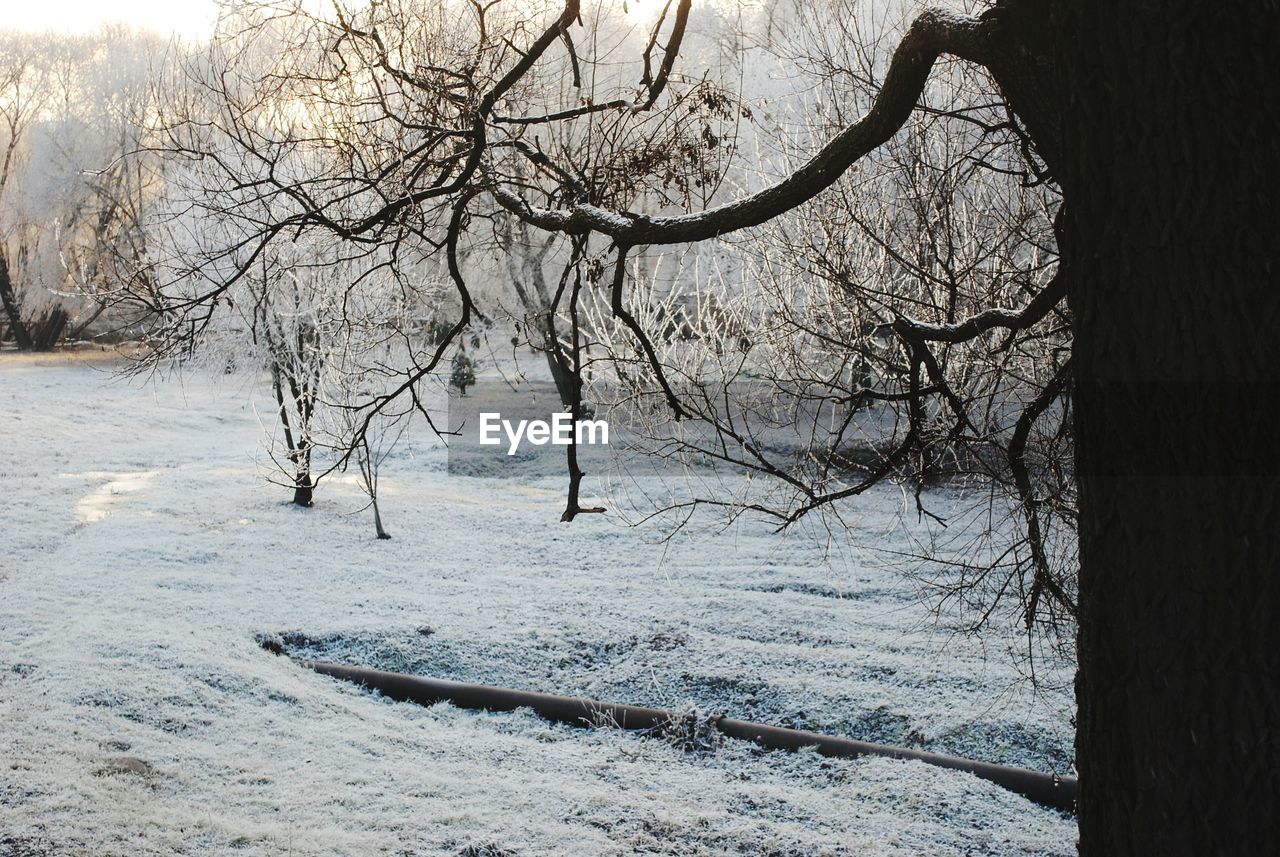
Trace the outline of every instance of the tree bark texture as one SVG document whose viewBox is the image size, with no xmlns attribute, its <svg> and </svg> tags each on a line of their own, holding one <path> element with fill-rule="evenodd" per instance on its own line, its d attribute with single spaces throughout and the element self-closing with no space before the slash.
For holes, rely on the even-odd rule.
<svg viewBox="0 0 1280 857">
<path fill-rule="evenodd" d="M 1078 702 L 1079 819 L 1082 857 L 1137 855 L 1273 855 L 1280 839 L 1280 508 L 1276 398 L 1280 390 L 1280 299 L 1276 255 L 1278 101 L 1274 81 L 1280 31 L 1275 3 L 1166 4 L 1063 1 L 1052 12 L 1056 77 L 1062 113 L 1053 149 L 1066 207 L 1059 237 L 1074 323 L 1075 423 L 1080 501 L 1080 609 Z"/>
</svg>

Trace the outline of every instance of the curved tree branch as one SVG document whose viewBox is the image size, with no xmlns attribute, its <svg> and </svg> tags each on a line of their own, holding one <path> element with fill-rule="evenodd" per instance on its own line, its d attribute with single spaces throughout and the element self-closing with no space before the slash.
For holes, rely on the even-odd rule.
<svg viewBox="0 0 1280 857">
<path fill-rule="evenodd" d="M 635 101 L 623 98 L 606 102 L 594 103 L 537 116 L 494 116 L 493 121 L 500 124 L 521 125 L 549 124 L 601 112 L 624 109 L 639 113 L 650 110 L 666 88 L 685 33 L 692 0 L 680 0 L 671 34 L 665 47 L 663 59 L 656 77 L 651 76 L 652 51 L 657 44 L 660 28 L 668 12 L 665 8 L 654 28 L 643 57 L 644 67 L 641 83 L 647 94 L 643 101 Z M 575 87 L 581 86 L 577 57 L 573 50 L 568 30 L 564 30 L 564 37 L 570 51 Z"/>
<path fill-rule="evenodd" d="M 667 379 L 666 374 L 650 339 L 641 326 L 626 307 L 623 289 L 625 281 L 625 262 L 630 248 L 625 245 L 619 245 L 610 289 L 612 314 L 624 324 L 637 339 L 651 368 L 653 369 L 674 417 L 677 421 L 688 415 L 685 409 Z"/>
<path fill-rule="evenodd" d="M 891 325 L 894 331 L 905 338 L 915 341 L 928 341 L 948 343 L 966 342 L 997 327 L 1015 331 L 1024 330 L 1049 314 L 1066 295 L 1066 278 L 1059 273 L 1021 310 L 1013 310 L 999 307 L 987 310 L 955 324 L 932 324 L 907 318 L 898 319 Z"/>
<path fill-rule="evenodd" d="M 1054 600 L 1074 617 L 1076 613 L 1076 605 L 1054 576 L 1046 553 L 1044 533 L 1040 523 L 1039 503 L 1036 499 L 1025 455 L 1032 427 L 1036 421 L 1067 389 L 1071 378 L 1071 360 L 1067 359 L 1058 369 L 1054 376 L 1024 410 L 1017 421 L 1008 448 L 1009 463 L 1027 524 L 1027 538 L 1032 552 L 1033 570 L 1033 581 L 1024 612 L 1024 619 L 1028 628 L 1032 626 L 1043 592 L 1048 591 Z"/>
<path fill-rule="evenodd" d="M 801 168 L 777 184 L 741 200 L 694 214 L 665 217 L 613 212 L 585 203 L 563 211 L 535 208 L 516 194 L 495 185 L 488 190 L 500 205 L 539 228 L 573 234 L 596 232 L 612 237 L 617 244 L 631 246 L 695 242 L 763 223 L 806 202 L 834 183 L 854 163 L 890 139 L 905 124 L 921 95 L 934 62 L 945 53 L 985 65 L 994 33 L 994 21 L 935 9 L 924 12 L 916 19 L 895 51 L 882 87 L 867 114 L 836 137 Z"/>
</svg>

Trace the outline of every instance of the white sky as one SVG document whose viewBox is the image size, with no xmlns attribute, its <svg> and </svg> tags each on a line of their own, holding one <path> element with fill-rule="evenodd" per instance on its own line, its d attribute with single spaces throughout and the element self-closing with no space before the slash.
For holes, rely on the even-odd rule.
<svg viewBox="0 0 1280 857">
<path fill-rule="evenodd" d="M 148 28 L 166 35 L 173 32 L 189 37 L 204 37 L 210 34 L 217 15 L 216 0 L 0 0 L 0 27 L 24 30 L 52 30 L 81 33 L 93 30 L 103 23 L 121 21 L 135 26 Z M 647 23 L 662 7 L 660 0 L 615 0 L 619 9 L 625 1 L 627 18 L 633 21 Z"/>
<path fill-rule="evenodd" d="M 49 29 L 74 32 L 88 31 L 105 22 L 121 21 L 140 27 L 145 27 L 167 34 L 172 32 L 195 37 L 207 35 L 210 31 L 217 12 L 214 0 L 0 0 L 0 26 L 29 30 Z"/>
</svg>

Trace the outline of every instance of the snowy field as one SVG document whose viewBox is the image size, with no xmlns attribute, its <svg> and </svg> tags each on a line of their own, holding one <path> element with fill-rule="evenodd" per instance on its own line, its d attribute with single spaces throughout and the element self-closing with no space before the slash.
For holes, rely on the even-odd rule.
<svg viewBox="0 0 1280 857">
<path fill-rule="evenodd" d="M 296 654 L 457 679 L 730 715 L 1061 772 L 1070 764 L 1069 697 L 1031 693 L 1001 645 L 942 632 L 883 549 L 908 549 L 914 518 L 902 519 L 902 498 L 890 488 L 860 503 L 852 534 L 835 550 L 802 532 L 780 537 L 761 524 L 686 533 L 668 545 L 607 515 L 560 525 L 562 479 L 522 484 L 449 475 L 437 444 L 417 436 L 387 468 L 382 500 L 391 541 L 376 541 L 353 482 L 323 483 L 313 510 L 291 507 L 287 490 L 266 483 L 257 411 L 271 413 L 257 379 L 192 377 L 154 387 L 112 379 L 105 355 L 23 357 L 6 352 L 0 362 L 0 855 L 90 854 L 387 855 L 695 854 L 856 855 L 1074 855 L 1075 821 L 965 774 L 884 759 L 830 760 L 811 754 L 768 753 L 734 740 L 698 753 L 614 730 L 555 727 L 527 713 L 494 715 L 389 702 L 266 653 L 256 639 L 275 634 Z"/>
</svg>

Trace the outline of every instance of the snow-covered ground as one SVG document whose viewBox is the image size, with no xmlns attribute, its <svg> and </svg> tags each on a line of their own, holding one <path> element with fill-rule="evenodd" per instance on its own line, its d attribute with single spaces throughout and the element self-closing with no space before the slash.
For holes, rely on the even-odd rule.
<svg viewBox="0 0 1280 857">
<path fill-rule="evenodd" d="M 700 753 L 613 730 L 554 727 L 527 713 L 493 715 L 392 703 L 264 652 L 255 638 L 276 633 L 295 653 L 445 677 L 732 715 L 1062 772 L 1069 759 L 1069 699 L 1031 694 L 1001 647 L 941 632 L 878 547 L 905 546 L 910 528 L 891 489 L 863 502 L 847 544 L 835 552 L 800 533 L 785 537 L 748 522 L 721 533 L 692 531 L 665 545 L 604 515 L 560 525 L 561 479 L 522 484 L 449 475 L 436 444 L 415 437 L 384 475 L 383 506 L 392 541 L 375 541 L 356 486 L 338 479 L 321 486 L 315 509 L 300 510 L 262 477 L 260 429 L 252 404 L 266 402 L 250 379 L 197 377 L 152 387 L 112 379 L 106 357 L 3 355 L 0 368 L 0 854 L 691 854 L 1028 855 L 1075 854 L 1075 821 L 968 775 L 884 759 L 835 760 L 768 752 L 732 740 Z"/>
</svg>

